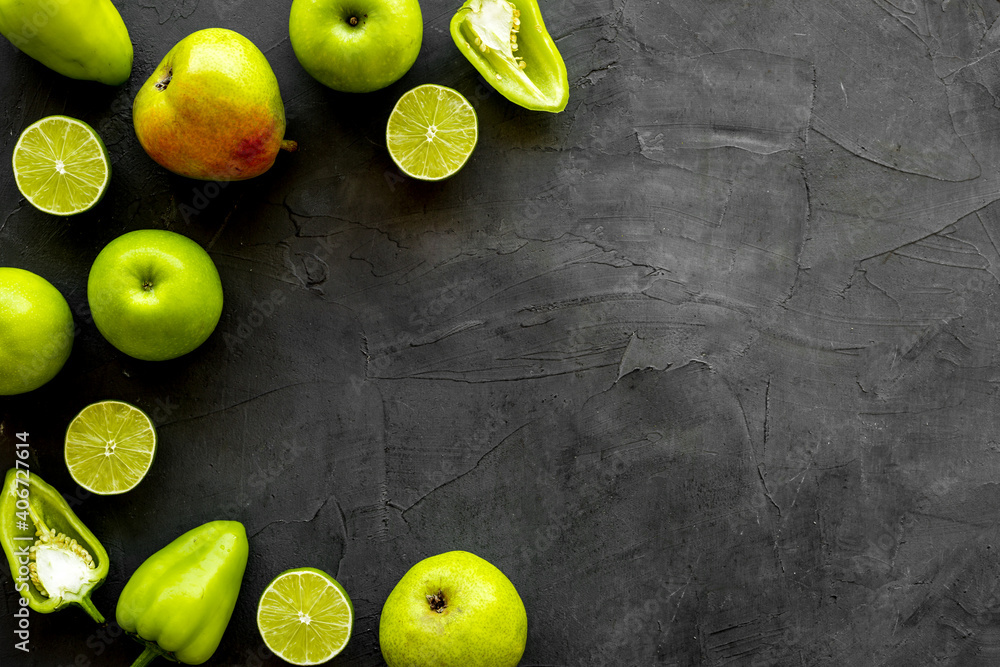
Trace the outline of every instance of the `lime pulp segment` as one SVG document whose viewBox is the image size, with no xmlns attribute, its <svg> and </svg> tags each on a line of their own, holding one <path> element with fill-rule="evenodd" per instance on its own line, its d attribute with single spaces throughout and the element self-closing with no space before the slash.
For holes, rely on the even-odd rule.
<svg viewBox="0 0 1000 667">
<path fill-rule="evenodd" d="M 417 179 L 433 181 L 444 179 L 458 172 L 468 159 L 476 145 L 478 134 L 477 119 L 474 109 L 462 95 L 453 89 L 433 84 L 425 84 L 409 91 L 402 96 L 391 113 L 387 127 L 387 144 L 391 157 L 404 173 Z"/>
<path fill-rule="evenodd" d="M 97 133 L 87 123 L 65 116 L 50 116 L 37 121 L 21 133 L 13 153 L 13 169 L 16 183 L 21 193 L 32 205 L 46 213 L 64 216 L 80 213 L 89 209 L 103 197 L 110 179 L 111 168 L 106 148 Z"/>
<path fill-rule="evenodd" d="M 297 665 L 316 665 L 330 660 L 345 648 L 350 638 L 353 624 L 353 608 L 346 592 L 341 585 L 326 573 L 312 568 L 300 568 L 281 573 L 263 593 L 259 603 L 257 619 L 258 628 L 265 643 L 271 651 L 287 662 Z"/>
<path fill-rule="evenodd" d="M 137 486 L 146 475 L 153 462 L 157 439 L 153 423 L 147 415 L 137 408 L 121 401 L 103 401 L 86 407 L 70 422 L 65 439 L 65 460 L 72 478 L 82 487 L 94 493 L 105 495 L 123 493 Z"/>
</svg>

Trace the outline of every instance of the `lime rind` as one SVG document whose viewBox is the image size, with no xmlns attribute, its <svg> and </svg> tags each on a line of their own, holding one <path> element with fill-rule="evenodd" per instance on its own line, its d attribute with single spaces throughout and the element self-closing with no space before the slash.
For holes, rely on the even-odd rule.
<svg viewBox="0 0 1000 667">
<path fill-rule="evenodd" d="M 261 596 L 258 607 L 257 620 L 258 629 L 268 649 L 283 660 L 295 665 L 317 665 L 328 661 L 343 651 L 350 639 L 353 626 L 354 612 L 349 596 L 340 584 L 328 574 L 315 568 L 295 568 L 281 573 L 270 583 Z"/>
<path fill-rule="evenodd" d="M 155 457 L 157 438 L 153 423 L 145 413 L 130 404 L 119 401 L 103 401 L 85 407 L 71 422 L 66 433 L 64 453 L 66 464 L 72 478 L 82 488 L 99 495 L 114 495 L 124 493 L 136 487 L 147 475 Z"/>
<path fill-rule="evenodd" d="M 33 206 L 46 213 L 61 216 L 75 215 L 90 209 L 103 198 L 110 181 L 111 166 L 106 147 L 98 134 L 85 122 L 66 116 L 48 116 L 34 123 L 22 132 L 15 146 L 12 161 L 15 181 L 21 193 Z"/>
<path fill-rule="evenodd" d="M 425 84 L 409 91 L 400 98 L 389 117 L 386 133 L 387 145 L 392 159 L 404 174 L 421 180 L 436 181 L 450 177 L 462 168 L 474 150 L 478 139 L 478 125 L 475 111 L 463 95 L 450 88 L 433 84 Z"/>
</svg>

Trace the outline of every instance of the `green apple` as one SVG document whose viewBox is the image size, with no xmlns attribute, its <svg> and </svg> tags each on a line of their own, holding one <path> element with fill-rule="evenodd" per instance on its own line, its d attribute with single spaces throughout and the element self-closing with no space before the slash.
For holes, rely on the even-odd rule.
<svg viewBox="0 0 1000 667">
<path fill-rule="evenodd" d="M 386 87 L 401 78 L 415 62 L 421 46 L 423 27 L 421 11 L 417 0 L 293 0 L 290 13 L 289 26 L 290 41 L 296 56 L 305 70 L 318 81 L 335 90 L 346 92 L 369 92 Z"/>
<path fill-rule="evenodd" d="M 117 349 L 137 359 L 155 361 L 172 359 L 192 351 L 202 344 L 216 327 L 222 311 L 223 291 L 218 272 L 210 256 L 195 241 L 176 233 L 163 230 L 139 230 L 120 236 L 107 245 L 96 258 L 89 275 L 87 292 L 92 316 L 99 331 Z"/>
<path fill-rule="evenodd" d="M 57 374 L 69 357 L 73 343 L 74 327 L 70 308 L 61 293 L 45 279 L 29 271 L 8 267 L 0 267 L 0 395 L 13 395 L 31 391 L 45 384 Z"/>
<path fill-rule="evenodd" d="M 390 593 L 383 607 L 379 628 L 379 640 L 383 656 L 389 667 L 515 667 L 523 656 L 527 635 L 527 620 L 525 608 L 514 586 L 502 572 L 484 559 L 465 551 L 452 551 L 422 560 L 409 570 Z"/>
</svg>

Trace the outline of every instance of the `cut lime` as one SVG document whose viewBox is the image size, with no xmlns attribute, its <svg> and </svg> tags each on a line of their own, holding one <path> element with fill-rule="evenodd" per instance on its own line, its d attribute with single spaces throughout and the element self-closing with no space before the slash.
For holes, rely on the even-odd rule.
<svg viewBox="0 0 1000 667">
<path fill-rule="evenodd" d="M 21 193 L 33 206 L 46 213 L 63 216 L 78 214 L 92 208 L 103 196 L 110 180 L 111 168 L 106 147 L 96 132 L 84 122 L 65 116 L 49 116 L 34 123 L 22 132 L 15 146 L 13 154 L 13 168 L 16 183 Z"/>
<path fill-rule="evenodd" d="M 387 145 L 392 159 L 406 175 L 422 180 L 435 181 L 447 178 L 458 172 L 466 162 L 475 147 L 478 135 L 477 118 L 474 109 L 462 95 L 453 89 L 433 84 L 425 84 L 408 91 L 399 99 L 389 118 L 386 133 Z"/>
<path fill-rule="evenodd" d="M 328 574 L 320 570 L 306 567 L 288 570 L 277 576 L 267 587 L 260 598 L 257 615 L 258 628 L 267 647 L 280 658 L 294 665 L 317 665 L 330 660 L 345 648 L 351 636 L 354 614 L 350 599 L 342 586 Z"/>
<path fill-rule="evenodd" d="M 123 402 L 109 400 L 92 404 L 84 408 L 70 423 L 65 438 L 65 460 L 71 476 L 78 485 L 96 494 L 107 495 L 124 493 L 138 485 L 151 467 L 155 453 L 157 438 L 153 423 L 147 415 L 136 407 Z"/>
</svg>

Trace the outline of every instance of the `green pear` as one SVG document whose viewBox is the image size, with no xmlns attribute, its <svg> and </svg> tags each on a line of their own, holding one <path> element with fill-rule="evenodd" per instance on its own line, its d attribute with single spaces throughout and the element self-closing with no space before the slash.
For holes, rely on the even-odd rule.
<svg viewBox="0 0 1000 667">
<path fill-rule="evenodd" d="M 524 605 L 511 581 L 491 563 L 469 552 L 451 551 L 424 559 L 412 567 L 393 588 L 383 607 L 379 625 L 379 643 L 384 660 L 391 667 L 516 667 L 525 651 L 527 635 L 527 618 Z"/>
<path fill-rule="evenodd" d="M 195 32 L 180 41 L 169 51 L 137 94 L 133 104 L 133 123 L 139 142 L 153 160 L 170 171 L 190 178 L 219 181 L 243 180 L 262 174 L 271 167 L 280 149 L 295 150 L 296 142 L 283 140 L 286 124 L 284 109 L 277 80 L 263 53 L 247 38 L 232 30 L 212 28 Z"/>
<path fill-rule="evenodd" d="M 113 85 L 123 84 L 130 75 L 133 59 L 133 48 L 126 26 L 111 0 L 0 0 L 0 32 L 24 53 L 57 72 L 74 79 L 91 80 Z"/>
</svg>

